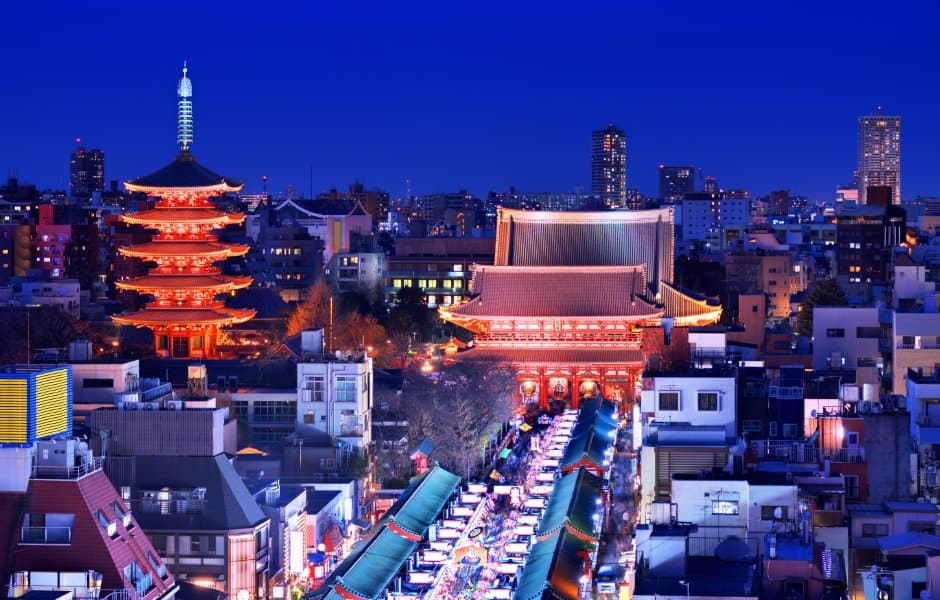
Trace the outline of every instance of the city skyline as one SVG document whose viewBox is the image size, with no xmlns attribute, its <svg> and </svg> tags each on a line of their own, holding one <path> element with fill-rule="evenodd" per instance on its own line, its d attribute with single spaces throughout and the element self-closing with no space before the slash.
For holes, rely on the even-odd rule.
<svg viewBox="0 0 940 600">
<path fill-rule="evenodd" d="M 732 8 L 684 6 L 683 10 L 609 5 L 571 14 L 548 7 L 536 14 L 519 6 L 444 12 L 429 5 L 389 8 L 304 7 L 297 13 L 273 9 L 262 13 L 241 7 L 171 5 L 144 20 L 122 4 L 93 16 L 65 4 L 47 16 L 26 5 L 12 8 L 11 21 L 19 24 L 3 42 L 16 67 L 7 77 L 12 90 L 37 90 L 33 102 L 13 93 L 5 98 L 0 166 L 43 188 L 67 188 L 68 158 L 77 137 L 108 155 L 108 180 L 137 178 L 173 151 L 174 120 L 164 83 L 176 78 L 182 62 L 188 59 L 199 109 L 195 116 L 197 157 L 246 182 L 246 192 L 260 192 L 264 174 L 272 191 L 292 186 L 305 195 L 359 181 L 401 197 L 409 178 L 417 195 L 465 188 L 480 197 L 490 190 L 559 191 L 590 188 L 590 132 L 614 121 L 630 139 L 629 186 L 655 195 L 659 164 L 696 164 L 726 187 L 744 188 L 759 196 L 784 187 L 817 200 L 833 198 L 837 185 L 849 183 L 856 164 L 856 120 L 879 105 L 904 119 L 904 198 L 940 193 L 934 141 L 940 133 L 940 114 L 929 101 L 938 83 L 932 69 L 939 51 L 926 43 L 929 6 L 916 12 L 901 5 L 876 17 L 857 4 L 813 9 L 797 6 L 787 14 L 739 14 Z M 70 67 L 69 58 L 83 28 L 107 33 L 94 38 L 96 77 Z M 168 44 L 161 34 L 170 30 L 183 6 L 191 28 L 218 27 L 232 38 L 194 37 Z M 628 43 L 590 33 L 603 12 L 607 21 L 633 23 Z M 874 25 L 880 25 L 879 52 L 863 61 L 860 49 Z M 892 72 L 889 86 L 859 76 L 879 69 Z M 693 75 L 686 87 L 675 88 L 676 69 Z M 30 23 L 43 28 L 44 43 L 31 42 Z M 765 27 L 760 36 L 730 34 Z M 16 48 L 29 44 L 36 51 L 18 54 Z"/>
</svg>

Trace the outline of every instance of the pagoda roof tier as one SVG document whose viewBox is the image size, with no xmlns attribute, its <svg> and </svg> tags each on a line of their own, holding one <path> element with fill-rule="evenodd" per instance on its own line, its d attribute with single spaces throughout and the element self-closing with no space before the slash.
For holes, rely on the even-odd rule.
<svg viewBox="0 0 940 600">
<path fill-rule="evenodd" d="M 490 359 L 517 364 L 540 364 L 548 366 L 567 365 L 613 365 L 632 364 L 643 365 L 645 361 L 642 349 L 638 347 L 588 347 L 542 348 L 534 346 L 505 347 L 501 346 L 481 346 L 456 354 L 457 360 Z"/>
<path fill-rule="evenodd" d="M 130 280 L 116 282 L 116 286 L 121 289 L 147 293 L 154 290 L 202 290 L 222 293 L 248 287 L 252 281 L 252 277 L 242 277 L 208 273 L 204 274 L 161 274 L 157 273 L 135 278 Z"/>
<path fill-rule="evenodd" d="M 514 317 L 549 318 L 619 318 L 635 321 L 657 318 L 662 315 L 662 309 L 642 298 L 646 288 L 646 275 L 644 265 L 630 266 L 527 266 L 475 266 L 471 285 L 472 299 L 445 312 L 457 317 L 483 319 Z"/>
<path fill-rule="evenodd" d="M 190 152 L 184 150 L 172 163 L 150 174 L 125 182 L 126 189 L 131 192 L 143 192 L 152 195 L 161 195 L 162 192 L 187 190 L 214 193 L 237 192 L 243 187 L 243 183 L 220 175 L 197 162 Z"/>
<path fill-rule="evenodd" d="M 239 224 L 245 220 L 245 215 L 240 213 L 226 213 L 210 208 L 196 208 L 158 207 L 158 208 L 122 216 L 123 221 L 130 224 L 138 224 L 153 227 L 162 224 L 181 224 L 208 225 L 223 227 L 230 224 Z"/>
<path fill-rule="evenodd" d="M 159 327 L 179 325 L 224 326 L 246 322 L 255 316 L 256 311 L 251 309 L 236 309 L 224 307 L 216 308 L 198 308 L 187 307 L 183 308 L 145 308 L 139 311 L 125 314 L 112 316 L 113 322 L 122 325 L 131 325 L 139 327 Z"/>
<path fill-rule="evenodd" d="M 229 244 L 213 241 L 157 241 L 119 248 L 119 252 L 124 256 L 148 259 L 155 257 L 169 257 L 184 256 L 204 258 L 215 260 L 221 260 L 231 256 L 241 256 L 248 252 L 249 246 L 238 244 Z"/>
</svg>

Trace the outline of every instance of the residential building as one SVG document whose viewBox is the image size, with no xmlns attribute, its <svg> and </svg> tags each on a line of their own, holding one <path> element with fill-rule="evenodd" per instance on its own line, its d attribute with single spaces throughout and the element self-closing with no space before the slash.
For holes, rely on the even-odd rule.
<svg viewBox="0 0 940 600">
<path fill-rule="evenodd" d="M 883 369 L 884 363 L 881 352 L 882 348 L 883 330 L 879 309 L 875 307 L 829 306 L 816 306 L 813 310 L 813 368 L 818 370 L 847 368 L 852 369 L 864 366 L 876 366 Z"/>
<path fill-rule="evenodd" d="M 694 166 L 668 166 L 660 164 L 659 167 L 659 199 L 672 203 L 680 201 L 688 194 L 695 192 L 695 175 L 696 171 Z"/>
<path fill-rule="evenodd" d="M 688 246 L 696 246 L 705 252 L 714 253 L 723 251 L 736 241 L 745 237 L 750 218 L 750 202 L 748 198 L 732 198 L 721 192 L 712 193 L 700 192 L 685 194 L 681 201 L 680 228 L 680 239 Z"/>
<path fill-rule="evenodd" d="M 279 211 L 264 202 L 248 217 L 247 230 L 249 236 L 256 242 L 255 247 L 249 255 L 249 269 L 253 278 L 261 284 L 273 286 L 285 301 L 299 301 L 303 299 L 308 289 L 321 278 L 323 270 L 325 239 L 310 232 L 310 228 L 296 219 L 297 213 L 289 209 Z"/>
<path fill-rule="evenodd" d="M 333 255 L 328 262 L 325 273 L 327 280 L 333 289 L 341 292 L 355 292 L 361 294 L 373 303 L 381 303 L 383 299 L 383 280 L 385 261 L 385 255 L 380 252 L 340 252 Z M 430 290 L 433 286 L 422 288 Z"/>
<path fill-rule="evenodd" d="M 104 191 L 104 152 L 99 149 L 88 149 L 80 145 L 71 153 L 70 162 L 70 193 L 71 197 L 85 198 L 89 197 L 95 192 L 100 193 Z"/>
<path fill-rule="evenodd" d="M 495 238 L 397 238 L 395 242 L 395 254 L 386 258 L 385 301 L 394 305 L 396 293 L 404 287 L 418 287 L 423 291 L 429 307 L 445 307 L 460 303 L 469 298 L 473 265 L 493 265 Z"/>
<path fill-rule="evenodd" d="M 892 311 L 893 317 L 893 354 L 891 392 L 895 394 L 905 394 L 905 378 L 910 370 L 931 373 L 936 365 L 940 364 L 940 315 L 937 311 L 935 301 L 930 301 L 923 306 L 923 312 Z"/>
<path fill-rule="evenodd" d="M 591 191 L 593 195 L 599 197 L 603 206 L 617 208 L 626 207 L 626 182 L 627 178 L 626 163 L 626 136 L 623 130 L 619 129 L 613 124 L 609 124 L 606 129 L 592 131 L 591 158 Z"/>
<path fill-rule="evenodd" d="M 899 204 L 901 200 L 901 166 L 900 117 L 885 115 L 880 106 L 873 114 L 858 117 L 858 144 L 859 204 L 870 204 L 869 188 L 883 186 L 890 189 L 890 204 Z"/>
<path fill-rule="evenodd" d="M 71 437 L 72 411 L 71 374 L 69 366 L 8 366 L 0 369 L 0 385 L 5 401 L 0 417 L 4 425 L 0 445 L 0 531 L 5 538 L 0 546 L 0 582 L 7 597 L 62 596 L 81 598 L 137 598 L 141 600 L 172 600 L 178 588 L 164 561 L 144 535 L 138 535 L 142 527 L 101 470 L 102 459 L 93 454 L 87 443 Z"/>
<path fill-rule="evenodd" d="M 297 397 L 296 430 L 301 436 L 318 432 L 336 439 L 343 447 L 364 455 L 371 444 L 371 411 L 373 403 L 373 385 L 372 358 L 364 352 L 346 356 L 323 354 L 323 330 L 303 331 L 301 349 L 305 357 L 297 365 Z"/>
<path fill-rule="evenodd" d="M 278 480 L 273 480 L 252 490 L 253 496 L 261 509 L 270 520 L 271 553 L 270 557 L 271 589 L 279 587 L 286 592 L 291 583 L 307 574 L 307 550 L 312 547 L 307 538 L 307 511 L 308 495 L 307 488 L 300 486 L 282 486 Z M 290 594 L 284 594 L 285 599 Z"/>
<path fill-rule="evenodd" d="M 93 446 L 107 458 L 106 469 L 109 478 L 138 517 L 141 526 L 155 548 L 181 579 L 235 596 L 240 594 L 250 600 L 266 598 L 268 594 L 270 550 L 269 529 L 270 523 L 238 475 L 225 451 L 233 452 L 234 421 L 227 421 L 227 409 L 167 407 L 161 409 L 159 404 L 144 402 L 133 408 L 96 409 L 88 417 Z"/>
</svg>

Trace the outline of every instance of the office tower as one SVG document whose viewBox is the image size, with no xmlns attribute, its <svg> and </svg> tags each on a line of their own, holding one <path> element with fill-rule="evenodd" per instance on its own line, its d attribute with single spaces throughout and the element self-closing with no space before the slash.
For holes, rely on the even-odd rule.
<svg viewBox="0 0 940 600">
<path fill-rule="evenodd" d="M 623 207 L 626 203 L 626 137 L 624 132 L 610 123 L 606 129 L 592 131 L 592 153 L 591 157 L 592 171 L 592 194 L 600 198 L 605 207 Z"/>
<path fill-rule="evenodd" d="M 71 154 L 70 161 L 70 189 L 73 197 L 88 197 L 94 192 L 102 192 L 104 188 L 104 152 L 99 149 L 86 150 L 84 146 L 79 145 Z"/>
<path fill-rule="evenodd" d="M 874 187 L 890 187 L 890 203 L 899 204 L 901 199 L 900 192 L 900 116 L 884 116 L 882 108 L 878 107 L 873 115 L 858 117 L 858 170 L 859 204 L 868 204 L 869 194 L 868 189 Z"/>
<path fill-rule="evenodd" d="M 674 203 L 682 199 L 684 195 L 695 191 L 695 168 L 692 166 L 671 166 L 659 165 L 659 198 L 665 201 Z"/>
</svg>

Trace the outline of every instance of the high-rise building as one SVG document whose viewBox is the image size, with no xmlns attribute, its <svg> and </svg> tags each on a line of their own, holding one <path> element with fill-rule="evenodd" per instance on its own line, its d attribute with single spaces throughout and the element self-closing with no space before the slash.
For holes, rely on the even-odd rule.
<svg viewBox="0 0 940 600">
<path fill-rule="evenodd" d="M 73 197 L 88 197 L 94 192 L 102 192 L 104 188 L 104 152 L 99 149 L 86 150 L 84 146 L 79 145 L 71 154 L 70 163 L 70 190 Z"/>
<path fill-rule="evenodd" d="M 868 204 L 869 188 L 878 187 L 890 187 L 891 204 L 900 204 L 900 117 L 884 115 L 882 108 L 878 107 L 873 115 L 858 117 L 858 170 L 859 204 Z"/>
<path fill-rule="evenodd" d="M 661 164 L 659 167 L 659 198 L 668 202 L 676 202 L 682 199 L 684 195 L 695 191 L 695 166 L 666 166 Z"/>
<path fill-rule="evenodd" d="M 592 180 L 592 194 L 600 198 L 604 206 L 611 207 L 624 207 L 626 203 L 626 136 L 623 130 L 618 129 L 615 125 L 609 124 L 607 129 L 592 131 L 592 152 L 591 156 Z"/>
</svg>

